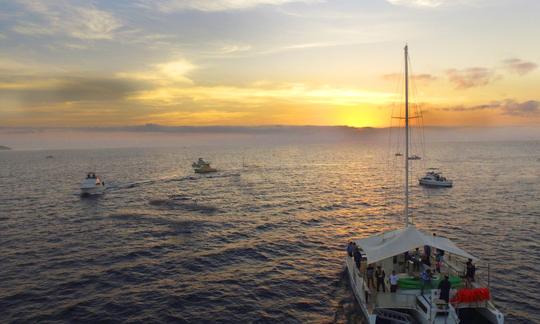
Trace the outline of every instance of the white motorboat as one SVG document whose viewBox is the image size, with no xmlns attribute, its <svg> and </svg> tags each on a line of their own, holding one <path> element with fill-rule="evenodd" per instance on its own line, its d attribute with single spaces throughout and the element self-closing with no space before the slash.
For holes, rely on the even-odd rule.
<svg viewBox="0 0 540 324">
<path fill-rule="evenodd" d="M 209 162 L 204 161 L 202 158 L 199 158 L 198 161 L 193 163 L 192 166 L 193 168 L 195 173 L 208 173 L 217 172 L 217 169 L 211 167 Z"/>
<path fill-rule="evenodd" d="M 421 178 L 419 178 L 419 184 L 424 186 L 433 187 L 451 187 L 454 185 L 453 184 L 452 180 L 449 180 L 443 176 L 441 172 L 440 172 L 435 169 L 430 169 L 426 174 L 426 175 Z"/>
<path fill-rule="evenodd" d="M 94 172 L 89 172 L 86 177 L 81 184 L 81 195 L 86 196 L 84 195 L 102 194 L 105 189 L 105 182 L 100 179 Z"/>
<path fill-rule="evenodd" d="M 479 260 L 446 238 L 427 234 L 417 229 L 415 225 L 409 222 L 409 159 L 405 159 L 404 209 L 405 227 L 356 240 L 350 243 L 345 261 L 351 288 L 368 323 L 413 323 L 432 324 L 483 323 L 504 324 L 504 316 L 493 304 L 489 290 L 489 264 L 487 268 L 487 282 L 481 268 L 476 269 L 473 263 Z M 406 45 L 405 54 L 405 156 L 409 156 L 408 57 L 408 49 Z M 382 273 L 380 283 L 373 280 Z M 393 272 L 397 275 L 390 277 L 386 276 Z M 424 250 L 424 255 L 420 255 L 419 249 Z M 431 275 L 432 264 L 435 275 Z M 462 277 L 465 272 L 467 280 Z M 431 253 L 436 251 L 436 257 Z M 440 293 L 444 290 L 447 294 Z"/>
</svg>

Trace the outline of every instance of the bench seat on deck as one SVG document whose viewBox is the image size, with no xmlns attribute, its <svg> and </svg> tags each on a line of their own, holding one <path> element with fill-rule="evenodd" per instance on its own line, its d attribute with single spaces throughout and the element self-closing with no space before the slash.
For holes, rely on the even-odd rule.
<svg viewBox="0 0 540 324">
<path fill-rule="evenodd" d="M 422 282 L 419 278 L 411 277 L 398 278 L 398 285 L 399 289 L 422 289 Z M 459 288 L 463 286 L 463 280 L 458 276 L 451 276 L 449 278 L 452 288 Z M 442 278 L 432 278 L 431 283 L 431 288 L 437 288 Z"/>
</svg>

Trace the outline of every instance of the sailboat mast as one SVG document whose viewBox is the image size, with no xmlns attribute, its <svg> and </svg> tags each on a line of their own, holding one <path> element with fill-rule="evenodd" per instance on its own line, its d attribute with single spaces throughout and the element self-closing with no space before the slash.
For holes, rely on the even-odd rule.
<svg viewBox="0 0 540 324">
<path fill-rule="evenodd" d="M 405 226 L 407 227 L 409 224 L 409 122 L 408 83 L 408 45 L 406 45 L 404 49 L 405 69 L 405 207 L 404 211 L 405 215 Z"/>
</svg>

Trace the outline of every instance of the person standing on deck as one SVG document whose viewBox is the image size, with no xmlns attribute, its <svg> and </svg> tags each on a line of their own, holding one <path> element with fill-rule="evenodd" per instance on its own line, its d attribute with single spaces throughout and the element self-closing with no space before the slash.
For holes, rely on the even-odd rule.
<svg viewBox="0 0 540 324">
<path fill-rule="evenodd" d="M 440 255 L 438 251 L 437 250 L 436 258 L 435 256 L 436 264 L 436 272 L 441 273 L 442 256 Z"/>
<path fill-rule="evenodd" d="M 469 258 L 467 263 L 466 264 L 466 275 L 465 273 L 466 281 L 466 286 L 468 287 L 472 287 L 472 282 L 476 281 L 474 280 L 476 268 L 474 264 L 472 263 L 472 259 Z"/>
<path fill-rule="evenodd" d="M 425 245 L 424 248 L 424 259 L 423 263 L 429 266 L 431 266 L 431 246 L 427 245 Z"/>
<path fill-rule="evenodd" d="M 357 246 L 354 250 L 354 260 L 357 268 L 360 270 L 362 256 L 360 251 L 358 247 Z"/>
<path fill-rule="evenodd" d="M 420 278 L 422 282 L 421 289 L 421 294 L 423 295 L 425 287 L 431 289 L 431 277 L 432 277 L 430 269 L 427 269 L 420 274 Z"/>
<path fill-rule="evenodd" d="M 448 275 L 445 275 L 444 278 L 439 284 L 438 288 L 440 289 L 440 293 L 439 298 L 443 300 L 448 304 L 449 303 L 449 299 L 451 286 Z"/>
<path fill-rule="evenodd" d="M 351 240 L 348 244 L 347 249 L 346 248 L 347 252 L 347 253 L 349 257 L 353 257 L 354 247 L 353 243 Z"/>
<path fill-rule="evenodd" d="M 394 293 L 397 291 L 398 285 L 398 281 L 399 277 L 396 274 L 394 270 L 393 270 L 391 275 L 389 277 L 390 286 L 390 290 L 393 294 Z"/>
<path fill-rule="evenodd" d="M 376 289 L 378 293 L 379 291 L 380 286 L 382 286 L 382 288 L 383 292 L 387 292 L 385 291 L 385 287 L 384 280 L 386 275 L 384 269 L 382 269 L 380 265 L 378 266 L 377 267 L 377 271 L 376 269 L 375 275 L 377 282 Z"/>
<path fill-rule="evenodd" d="M 369 264 L 367 268 L 366 275 L 367 276 L 368 288 L 375 289 L 374 274 L 375 270 L 374 269 L 373 264 Z"/>
<path fill-rule="evenodd" d="M 413 264 L 413 271 L 419 271 L 420 269 L 420 255 L 419 248 L 416 248 L 415 251 L 412 256 Z"/>
</svg>

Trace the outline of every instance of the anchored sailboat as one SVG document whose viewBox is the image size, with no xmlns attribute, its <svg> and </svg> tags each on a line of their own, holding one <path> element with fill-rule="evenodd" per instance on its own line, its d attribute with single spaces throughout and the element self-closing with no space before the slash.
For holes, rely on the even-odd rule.
<svg viewBox="0 0 540 324">
<path fill-rule="evenodd" d="M 489 269 L 487 287 L 482 284 L 482 278 L 473 263 L 479 259 L 459 248 L 447 238 L 427 234 L 419 230 L 409 220 L 409 159 L 405 158 L 404 212 L 405 224 L 403 228 L 357 240 L 348 249 L 346 264 L 352 290 L 368 323 L 458 323 L 462 322 L 473 323 L 504 323 L 504 316 L 492 303 L 489 291 Z M 408 46 L 404 47 L 405 66 L 405 156 L 409 158 L 409 123 Z M 385 273 L 393 273 L 390 284 L 392 292 L 388 290 L 388 281 Z M 378 279 L 375 288 L 374 274 Z M 420 253 L 421 248 L 425 253 Z"/>
</svg>

